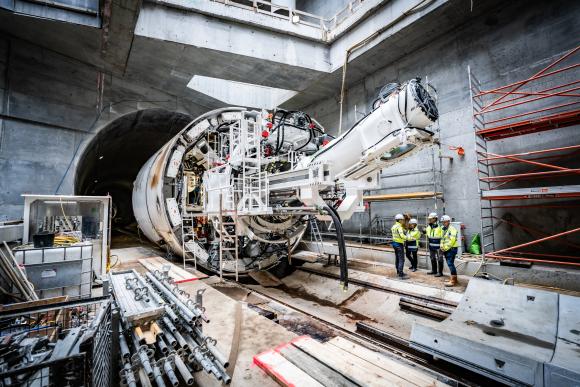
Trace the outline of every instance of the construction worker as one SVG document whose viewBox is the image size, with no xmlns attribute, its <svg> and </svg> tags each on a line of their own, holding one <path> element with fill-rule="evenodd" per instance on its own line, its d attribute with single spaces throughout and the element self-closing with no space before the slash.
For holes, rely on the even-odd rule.
<svg viewBox="0 0 580 387">
<path fill-rule="evenodd" d="M 433 212 L 428 215 L 428 225 L 425 231 L 428 239 L 428 246 L 430 255 L 431 267 L 431 271 L 427 273 L 436 277 L 441 277 L 443 272 L 443 255 L 440 249 L 440 245 L 443 232 L 442 227 L 438 223 L 438 215 Z"/>
<path fill-rule="evenodd" d="M 408 225 L 408 229 L 406 233 L 406 239 L 405 244 L 406 256 L 409 260 L 411 264 L 410 269 L 413 273 L 417 271 L 417 266 L 418 260 L 417 256 L 419 244 L 419 241 L 421 237 L 421 232 L 417 228 L 417 219 L 410 219 Z"/>
<path fill-rule="evenodd" d="M 441 240 L 441 249 L 444 255 L 451 274 L 450 280 L 444 284 L 449 287 L 457 285 L 457 272 L 454 263 L 455 257 L 456 257 L 459 245 L 458 236 L 458 230 L 450 224 L 451 220 L 451 217 L 447 215 L 443 215 L 441 218 L 443 234 Z"/>
<path fill-rule="evenodd" d="M 397 214 L 395 217 L 395 222 L 391 229 L 392 235 L 392 246 L 395 251 L 395 256 L 396 258 L 395 263 L 397 274 L 400 279 L 405 279 L 409 278 L 404 274 L 404 249 L 406 238 L 406 234 L 405 230 L 403 226 L 404 220 L 404 216 L 401 214 Z"/>
</svg>

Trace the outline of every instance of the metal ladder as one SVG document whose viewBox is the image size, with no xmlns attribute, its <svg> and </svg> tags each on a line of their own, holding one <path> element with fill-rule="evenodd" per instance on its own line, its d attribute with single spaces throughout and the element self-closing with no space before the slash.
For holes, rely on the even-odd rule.
<svg viewBox="0 0 580 387">
<path fill-rule="evenodd" d="M 480 100 L 477 96 L 481 91 L 481 84 L 474 75 L 468 65 L 468 72 L 473 119 L 473 125 L 475 141 L 476 161 L 476 169 L 478 176 L 478 193 L 480 197 L 481 237 L 481 241 L 482 259 L 485 264 L 486 252 L 491 252 L 495 250 L 494 223 L 492 200 L 485 200 L 482 193 L 493 189 L 491 182 L 487 180 L 482 180 L 482 177 L 490 177 L 490 168 L 488 160 L 482 160 L 482 158 L 486 158 L 488 150 L 486 139 L 478 134 L 479 130 L 485 129 L 485 121 L 476 114 L 483 106 Z"/>
<path fill-rule="evenodd" d="M 316 217 L 311 215 L 309 219 L 310 231 L 311 242 L 316 242 L 317 249 L 320 257 L 323 255 L 324 248 L 322 239 L 316 218 Z"/>
<path fill-rule="evenodd" d="M 194 230 L 195 217 L 187 214 L 183 210 L 182 215 L 181 231 L 182 237 L 183 264 L 184 270 L 186 267 L 186 263 L 193 261 L 194 263 L 194 267 L 197 271 L 197 258 L 194 250 L 189 249 L 189 247 L 185 241 L 188 238 L 195 243 L 196 234 Z M 189 254 L 194 258 L 188 258 Z M 189 230 L 189 232 L 186 231 Z"/>
<path fill-rule="evenodd" d="M 238 211 L 245 213 L 254 213 L 267 211 L 268 204 L 268 188 L 266 180 L 266 172 L 262 171 L 261 164 L 261 127 L 255 122 L 244 120 L 241 123 L 241 131 L 240 142 L 242 157 L 242 171 L 241 184 L 242 182 L 241 198 L 238 204 Z"/>
<path fill-rule="evenodd" d="M 219 219 L 220 227 L 219 250 L 220 281 L 221 279 L 223 282 L 223 269 L 224 253 L 228 251 L 232 252 L 235 261 L 235 280 L 238 281 L 238 238 L 237 234 L 238 222 L 238 217 L 236 209 L 229 211 L 224 210 L 222 194 L 220 196 L 220 204 Z M 231 217 L 233 221 L 226 221 L 226 217 Z M 234 231 L 228 231 L 228 228 Z"/>
</svg>

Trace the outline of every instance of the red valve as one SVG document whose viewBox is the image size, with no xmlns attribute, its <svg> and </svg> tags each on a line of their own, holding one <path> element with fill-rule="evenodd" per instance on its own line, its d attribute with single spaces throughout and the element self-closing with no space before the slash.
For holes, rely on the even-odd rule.
<svg viewBox="0 0 580 387">
<path fill-rule="evenodd" d="M 271 129 L 273 126 L 272 122 L 267 122 L 266 125 L 267 128 Z"/>
<path fill-rule="evenodd" d="M 270 133 L 268 132 L 270 131 L 265 130 L 261 132 L 263 133 L 261 134 L 263 138 L 268 138 Z"/>
<path fill-rule="evenodd" d="M 310 130 L 311 129 L 313 129 L 317 126 L 315 124 L 311 122 L 309 125 Z"/>
<path fill-rule="evenodd" d="M 465 151 L 463 147 L 461 146 L 449 146 L 449 149 L 452 150 L 456 150 L 458 155 L 460 156 L 464 156 L 465 155 Z"/>
<path fill-rule="evenodd" d="M 322 142 L 322 146 L 326 146 L 330 141 L 326 139 L 325 138 Z"/>
</svg>

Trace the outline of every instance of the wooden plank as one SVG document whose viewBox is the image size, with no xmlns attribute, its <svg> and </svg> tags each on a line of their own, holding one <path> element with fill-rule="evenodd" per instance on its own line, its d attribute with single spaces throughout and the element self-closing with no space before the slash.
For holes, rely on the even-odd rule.
<svg viewBox="0 0 580 387">
<path fill-rule="evenodd" d="M 265 287 L 274 287 L 282 285 L 282 283 L 277 277 L 270 273 L 266 271 L 259 271 L 255 272 L 250 272 L 249 275 L 252 278 L 262 286 Z"/>
<path fill-rule="evenodd" d="M 254 364 L 258 365 L 263 370 L 282 386 L 295 387 L 323 387 L 323 385 L 284 358 L 281 354 L 273 350 L 269 350 L 253 357 Z"/>
<path fill-rule="evenodd" d="M 296 259 L 307 262 L 312 263 L 316 263 L 321 255 L 318 254 L 310 251 L 306 251 L 302 251 L 294 252 L 292 255 L 292 259 Z"/>
<path fill-rule="evenodd" d="M 295 346 L 311 356 L 316 358 L 331 368 L 340 373 L 347 378 L 354 381 L 359 385 L 380 387 L 385 386 L 408 386 L 409 382 L 379 367 L 345 351 L 338 351 L 330 347 L 326 347 L 308 336 L 302 336 L 290 342 Z"/>
<path fill-rule="evenodd" d="M 325 386 L 354 387 L 360 386 L 321 362 L 295 347 L 290 344 L 285 344 L 275 349 L 275 351 L 281 354 L 286 359 Z"/>
<path fill-rule="evenodd" d="M 405 193 L 387 194 L 367 195 L 363 196 L 363 201 L 375 202 L 378 201 L 398 200 L 403 199 L 416 199 L 437 197 L 441 197 L 443 193 L 439 192 L 428 191 L 426 192 L 413 192 Z"/>
<path fill-rule="evenodd" d="M 379 367 L 404 379 L 410 383 L 420 386 L 445 386 L 445 384 L 440 382 L 426 374 L 413 367 L 403 364 L 353 342 L 341 337 L 335 337 L 324 344 L 338 348 L 348 352 L 362 359 Z"/>
<path fill-rule="evenodd" d="M 34 307 L 47 306 L 56 303 L 64 302 L 68 300 L 68 296 L 58 296 L 55 297 L 31 301 L 16 303 L 12 304 L 0 305 L 0 312 L 7 312 L 17 310 L 24 308 Z"/>
<path fill-rule="evenodd" d="M 170 267 L 169 274 L 174 280 L 176 284 L 197 280 L 208 276 L 198 272 L 194 274 L 189 272 L 166 260 L 157 256 L 145 258 L 139 259 L 138 258 L 138 262 L 145 267 L 148 271 L 153 271 L 157 270 L 161 272 L 163 271 L 163 267 L 169 265 Z"/>
</svg>

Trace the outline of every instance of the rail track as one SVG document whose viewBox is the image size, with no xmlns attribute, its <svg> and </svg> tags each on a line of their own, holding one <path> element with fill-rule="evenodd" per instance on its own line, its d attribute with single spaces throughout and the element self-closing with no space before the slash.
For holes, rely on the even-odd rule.
<svg viewBox="0 0 580 387">
<path fill-rule="evenodd" d="M 312 319 L 336 332 L 337 334 L 356 342 L 368 348 L 388 353 L 425 368 L 440 375 L 453 385 L 462 386 L 500 386 L 501 384 L 493 380 L 444 360 L 435 358 L 431 355 L 412 348 L 408 340 L 397 336 L 360 321 L 356 322 L 357 330 L 353 331 L 306 311 L 299 307 L 280 300 L 258 289 L 238 283 L 238 285 L 247 290 L 258 294 L 262 297 L 284 306 L 294 312 Z M 408 298 L 419 299 L 433 303 L 440 301 L 439 304 L 449 307 L 457 306 L 453 301 L 435 299 L 434 297 L 422 296 L 373 284 L 358 280 L 351 280 L 350 282 L 357 285 L 378 290 L 397 294 Z M 330 273 L 322 272 L 313 269 L 299 268 L 301 270 L 331 278 L 339 278 Z"/>
</svg>

